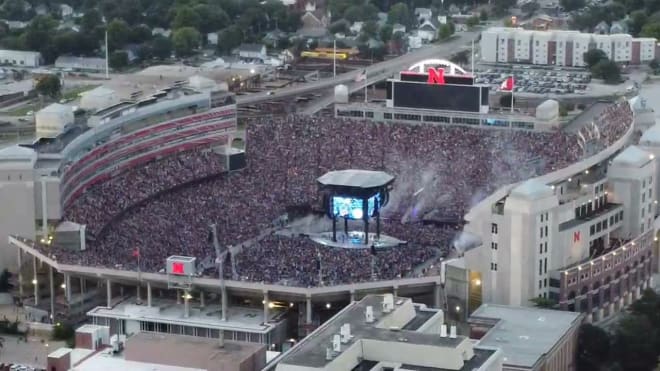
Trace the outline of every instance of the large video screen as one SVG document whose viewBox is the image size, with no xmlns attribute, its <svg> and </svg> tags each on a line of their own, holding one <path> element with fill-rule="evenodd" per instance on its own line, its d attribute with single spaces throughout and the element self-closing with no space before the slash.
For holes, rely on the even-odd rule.
<svg viewBox="0 0 660 371">
<path fill-rule="evenodd" d="M 348 197 L 334 196 L 332 199 L 332 211 L 334 216 L 338 217 L 342 217 L 347 219 L 360 220 L 364 218 L 363 209 L 363 203 L 362 199 Z M 376 204 L 380 200 L 379 194 L 377 194 L 368 199 L 367 204 L 369 218 L 374 215 Z"/>
<path fill-rule="evenodd" d="M 482 99 L 482 89 L 488 89 L 480 86 L 454 85 L 446 84 L 442 85 L 411 82 L 393 82 L 392 86 L 393 90 L 392 94 L 394 107 L 414 108 L 440 110 L 447 110 L 467 112 L 480 112 L 480 107 Z"/>
</svg>

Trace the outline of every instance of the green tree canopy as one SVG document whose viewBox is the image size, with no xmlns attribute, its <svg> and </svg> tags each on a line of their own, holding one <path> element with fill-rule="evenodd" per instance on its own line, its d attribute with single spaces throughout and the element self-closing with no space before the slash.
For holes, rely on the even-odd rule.
<svg viewBox="0 0 660 371">
<path fill-rule="evenodd" d="M 597 371 L 601 369 L 603 365 L 607 363 L 609 359 L 610 347 L 610 337 L 602 328 L 589 324 L 584 324 L 579 328 L 578 341 L 578 369 L 581 371 Z"/>
<path fill-rule="evenodd" d="M 605 59 L 600 61 L 595 65 L 591 68 L 592 75 L 596 78 L 602 78 L 606 83 L 611 84 L 617 84 L 621 82 L 621 75 L 619 66 L 614 62 L 608 59 Z"/>
<path fill-rule="evenodd" d="M 122 48 L 127 42 L 128 44 L 131 34 L 131 30 L 126 22 L 122 20 L 118 19 L 114 19 L 109 23 L 107 27 L 108 39 L 108 45 L 109 51 L 111 51 Z"/>
<path fill-rule="evenodd" d="M 174 18 L 172 22 L 172 28 L 177 29 L 187 27 L 193 28 L 199 30 L 202 22 L 202 19 L 198 13 L 193 9 L 187 6 L 182 6 L 176 9 Z"/>
<path fill-rule="evenodd" d="M 61 91 L 61 82 L 58 76 L 50 74 L 43 77 L 39 80 L 35 87 L 36 91 L 41 95 L 50 97 L 55 98 L 59 96 Z"/>
<path fill-rule="evenodd" d="M 127 52 L 123 51 L 116 51 L 109 55 L 109 59 L 108 62 L 110 67 L 114 69 L 119 70 L 124 68 L 128 66 L 129 61 Z"/>
<path fill-rule="evenodd" d="M 411 23 L 411 15 L 408 7 L 404 2 L 400 2 L 391 6 L 388 15 L 387 19 L 388 23 L 393 24 L 398 23 L 409 27 Z"/>
<path fill-rule="evenodd" d="M 615 356 L 622 369 L 628 371 L 641 371 L 654 370 L 657 365 L 657 329 L 653 325 L 645 316 L 627 316 L 620 320 L 614 333 L 614 336 L 612 349 Z"/>
<path fill-rule="evenodd" d="M 589 68 L 593 68 L 593 66 L 594 66 L 602 60 L 607 60 L 608 58 L 604 51 L 600 49 L 591 49 L 583 54 L 584 61 Z"/>
<path fill-rule="evenodd" d="M 236 25 L 232 25 L 222 30 L 218 33 L 218 51 L 223 54 L 228 54 L 232 50 L 240 45 L 243 41 L 243 32 Z"/>
<path fill-rule="evenodd" d="M 162 60 L 170 57 L 173 49 L 173 45 L 172 41 L 168 38 L 161 35 L 157 35 L 151 40 L 150 44 L 151 52 L 154 57 Z"/>
<path fill-rule="evenodd" d="M 194 50 L 199 46 L 200 40 L 200 34 L 195 28 L 191 27 L 184 27 L 177 29 L 173 32 L 172 37 L 173 47 L 177 56 L 183 57 L 191 55 Z"/>
</svg>

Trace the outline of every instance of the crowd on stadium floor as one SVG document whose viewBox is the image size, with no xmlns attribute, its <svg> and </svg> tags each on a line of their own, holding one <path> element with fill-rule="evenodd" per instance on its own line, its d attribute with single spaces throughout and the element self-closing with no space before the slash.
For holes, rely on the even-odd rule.
<svg viewBox="0 0 660 371">
<path fill-rule="evenodd" d="M 415 266 L 435 256 L 437 249 L 448 249 L 455 232 L 421 222 L 434 218 L 459 220 L 471 206 L 500 186 L 567 166 L 582 156 L 576 135 L 562 132 L 541 132 L 461 126 L 396 124 L 323 118 L 289 116 L 281 119 L 261 118 L 248 123 L 247 168 L 160 194 L 141 205 L 127 209 L 148 197 L 179 184 L 223 171 L 219 159 L 206 153 L 182 153 L 124 173 L 85 192 L 66 212 L 67 219 L 87 224 L 92 233 L 100 232 L 83 253 L 70 253 L 59 249 L 57 259 L 86 265 L 137 269 L 137 260 L 132 257 L 135 250 L 140 249 L 142 271 L 158 272 L 163 268 L 167 256 L 174 255 L 194 256 L 201 260 L 216 256 L 208 237 L 208 224 L 217 223 L 219 243 L 223 246 L 237 246 L 266 229 L 291 206 L 308 206 L 316 210 L 322 205 L 315 180 L 328 171 L 336 169 L 363 169 L 382 170 L 397 176 L 389 203 L 383 210 L 383 233 L 407 241 L 407 245 L 378 253 L 377 277 L 381 279 L 410 275 Z M 307 239 L 270 236 L 246 247 L 233 257 L 236 274 L 243 279 L 301 285 L 318 284 L 317 255 L 321 252 L 324 281 L 336 283 L 371 279 L 370 249 L 355 252 L 323 250 Z M 594 121 L 599 128 L 601 140 L 610 144 L 621 136 L 632 124 L 632 114 L 627 104 L 616 104 Z M 114 216 L 124 211 L 124 215 L 113 221 Z"/>
</svg>

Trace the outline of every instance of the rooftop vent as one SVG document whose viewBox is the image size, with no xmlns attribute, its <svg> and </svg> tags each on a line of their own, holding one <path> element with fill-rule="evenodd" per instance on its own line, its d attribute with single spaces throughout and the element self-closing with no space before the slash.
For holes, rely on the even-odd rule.
<svg viewBox="0 0 660 371">
<path fill-rule="evenodd" d="M 394 296 L 391 294 L 386 294 L 383 296 L 382 309 L 383 313 L 387 313 L 391 312 L 394 308 Z"/>
<path fill-rule="evenodd" d="M 340 328 L 341 342 L 344 343 L 348 343 L 351 339 L 353 337 L 351 334 L 350 324 L 346 323 L 348 324 L 341 325 L 343 326 Z"/>
<path fill-rule="evenodd" d="M 330 361 L 331 360 L 333 359 L 333 352 L 332 348 L 328 347 L 326 347 L 326 360 Z"/>
<path fill-rule="evenodd" d="M 365 318 L 367 323 L 372 323 L 374 322 L 374 318 L 373 307 L 371 306 L 367 306 L 366 309 L 365 314 Z"/>
<path fill-rule="evenodd" d="M 444 338 L 445 337 L 447 337 L 447 325 L 442 323 L 441 328 L 440 336 Z"/>
<path fill-rule="evenodd" d="M 333 344 L 333 351 L 339 353 L 341 350 L 341 343 L 340 336 L 339 334 L 335 334 L 333 337 L 332 346 Z"/>
<path fill-rule="evenodd" d="M 450 328 L 450 333 L 449 337 L 452 338 L 456 338 L 457 336 L 457 327 L 454 325 L 453 324 Z"/>
</svg>

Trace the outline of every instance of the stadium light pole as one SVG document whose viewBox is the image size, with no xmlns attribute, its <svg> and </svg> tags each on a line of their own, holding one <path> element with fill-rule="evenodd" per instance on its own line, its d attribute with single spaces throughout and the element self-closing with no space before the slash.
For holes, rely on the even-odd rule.
<svg viewBox="0 0 660 371">
<path fill-rule="evenodd" d="M 336 37 L 333 41 L 333 78 L 336 78 Z"/>
</svg>

